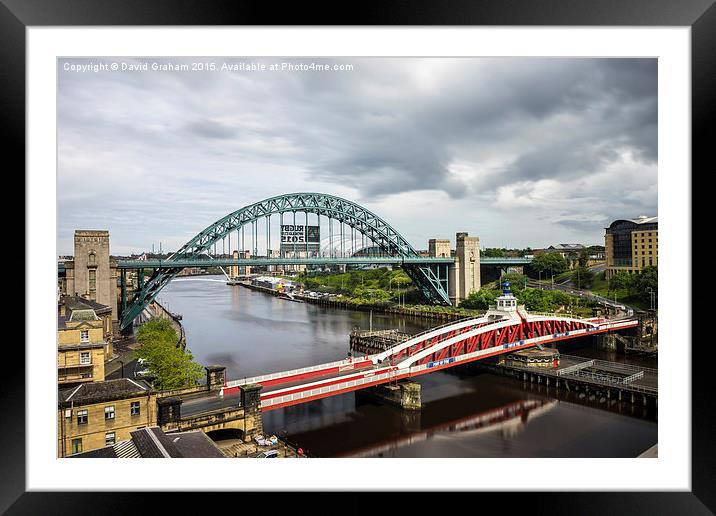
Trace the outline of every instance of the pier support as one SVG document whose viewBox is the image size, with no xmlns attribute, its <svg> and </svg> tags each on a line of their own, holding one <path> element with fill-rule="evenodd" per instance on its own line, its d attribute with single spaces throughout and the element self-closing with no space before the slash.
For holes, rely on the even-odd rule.
<svg viewBox="0 0 716 516">
<path fill-rule="evenodd" d="M 245 442 L 249 442 L 257 435 L 263 433 L 262 414 L 260 404 L 260 391 L 263 386 L 256 384 L 248 384 L 240 387 L 240 401 L 241 405 L 244 409 L 244 421 L 243 438 Z"/>
<path fill-rule="evenodd" d="M 419 383 L 408 381 L 404 381 L 397 384 L 385 384 L 365 389 L 366 393 L 370 394 L 384 401 L 407 410 L 419 410 L 421 407 L 421 387 Z"/>
</svg>

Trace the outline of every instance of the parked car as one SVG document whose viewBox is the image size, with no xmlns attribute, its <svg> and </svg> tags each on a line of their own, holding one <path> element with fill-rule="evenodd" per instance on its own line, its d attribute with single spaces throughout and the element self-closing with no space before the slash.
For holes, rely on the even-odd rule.
<svg viewBox="0 0 716 516">
<path fill-rule="evenodd" d="M 253 458 L 278 458 L 278 451 L 276 450 L 266 450 L 254 455 Z"/>
<path fill-rule="evenodd" d="M 149 367 L 150 363 L 145 359 L 139 358 L 136 363 L 134 374 L 134 378 L 142 378 L 146 376 L 150 375 L 150 371 Z"/>
</svg>

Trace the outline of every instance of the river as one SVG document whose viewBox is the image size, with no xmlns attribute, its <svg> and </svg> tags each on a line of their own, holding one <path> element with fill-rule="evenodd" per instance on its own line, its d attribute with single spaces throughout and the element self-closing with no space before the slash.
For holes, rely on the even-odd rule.
<svg viewBox="0 0 716 516">
<path fill-rule="evenodd" d="M 614 402 L 608 409 L 604 403 L 588 402 L 568 393 L 491 374 L 460 369 L 420 376 L 423 409 L 416 412 L 405 412 L 359 393 L 350 393 L 264 413 L 264 432 L 285 436 L 314 456 L 327 457 L 353 456 L 414 457 L 635 457 L 657 442 L 657 424 L 655 411 Z M 429 320 L 333 308 L 281 299 L 239 286 L 227 286 L 223 276 L 176 278 L 159 294 L 159 299 L 170 311 L 182 314 L 189 349 L 201 365 L 219 364 L 226 366 L 229 380 L 342 359 L 347 356 L 350 332 L 354 327 L 379 329 L 396 328 L 411 334 L 440 323 Z M 635 362 L 647 367 L 656 367 L 655 360 L 606 353 L 584 341 L 560 346 L 561 352 L 597 358 Z"/>
</svg>

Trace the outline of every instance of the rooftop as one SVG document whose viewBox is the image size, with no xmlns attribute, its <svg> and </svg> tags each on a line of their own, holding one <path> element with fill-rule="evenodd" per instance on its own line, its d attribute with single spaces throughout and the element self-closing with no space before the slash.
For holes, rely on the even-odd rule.
<svg viewBox="0 0 716 516">
<path fill-rule="evenodd" d="M 159 427 L 145 427 L 130 433 L 131 438 L 113 445 L 69 456 L 73 458 L 222 458 L 226 457 L 206 434 L 200 430 L 173 433 L 167 434 Z"/>
<path fill-rule="evenodd" d="M 150 385 L 141 380 L 133 380 L 126 378 L 98 382 L 86 383 L 76 387 L 59 391 L 58 399 L 60 404 L 89 404 L 141 395 L 148 394 L 151 390 Z"/>
<path fill-rule="evenodd" d="M 584 249 L 585 247 L 584 245 L 575 243 L 562 243 L 551 246 L 550 245 L 550 249 L 565 250 Z"/>
<path fill-rule="evenodd" d="M 221 458 L 225 456 L 204 432 L 199 430 L 166 434 L 158 427 L 139 429 L 130 434 L 142 457 L 167 458 Z"/>
<path fill-rule="evenodd" d="M 637 224 L 656 223 L 658 223 L 658 216 L 648 217 L 650 216 L 647 216 L 643 215 L 635 219 L 626 219 Z"/>
<path fill-rule="evenodd" d="M 111 307 L 102 304 L 95 301 L 77 296 L 72 296 L 66 295 L 61 297 L 60 302 L 61 303 L 65 304 L 66 308 L 72 312 L 92 310 L 96 313 L 102 313 L 111 310 Z"/>
</svg>

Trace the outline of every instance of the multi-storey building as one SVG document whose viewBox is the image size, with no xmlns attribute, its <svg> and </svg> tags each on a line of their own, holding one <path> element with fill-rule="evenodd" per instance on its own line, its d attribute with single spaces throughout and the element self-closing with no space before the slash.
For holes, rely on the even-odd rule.
<svg viewBox="0 0 716 516">
<path fill-rule="evenodd" d="M 58 385 L 67 387 L 81 383 L 103 381 L 105 377 L 104 363 L 112 355 L 112 317 L 111 308 L 92 301 L 72 296 L 61 296 L 58 305 Z"/>
<path fill-rule="evenodd" d="M 615 221 L 606 229 L 605 240 L 606 268 L 605 275 L 608 280 L 619 272 L 638 273 L 646 267 L 658 266 L 658 217 L 642 216 L 635 219 L 620 219 Z"/>
<path fill-rule="evenodd" d="M 108 381 L 82 384 L 73 388 L 60 390 L 58 408 L 58 456 L 62 457 L 111 445 L 131 438 L 131 432 L 146 427 L 155 426 L 157 410 L 156 395 L 145 381 L 122 378 Z"/>
<path fill-rule="evenodd" d="M 59 269 L 63 269 L 64 279 L 60 279 L 60 292 L 89 299 L 110 307 L 112 311 L 112 320 L 118 321 L 117 288 L 117 269 L 116 262 L 110 258 L 109 239 L 109 232 L 96 230 L 76 230 L 74 236 L 74 259 L 65 261 Z"/>
</svg>

